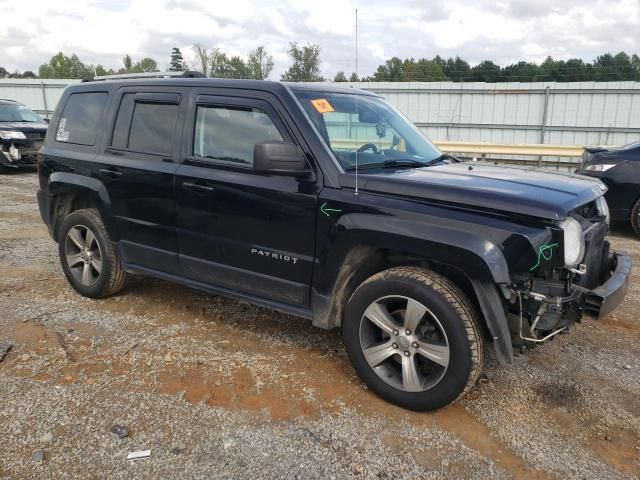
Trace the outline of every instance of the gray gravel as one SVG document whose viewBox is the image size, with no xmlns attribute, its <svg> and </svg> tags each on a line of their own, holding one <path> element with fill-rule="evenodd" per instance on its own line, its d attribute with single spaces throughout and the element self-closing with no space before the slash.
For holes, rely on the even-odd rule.
<svg viewBox="0 0 640 480">
<path fill-rule="evenodd" d="M 460 403 L 431 414 L 418 414 L 398 409 L 374 397 L 356 377 L 349 364 L 337 333 L 317 330 L 304 320 L 147 278 L 135 277 L 123 294 L 100 302 L 77 296 L 66 283 L 59 268 L 56 249 L 39 218 L 34 198 L 38 179 L 32 174 L 12 174 L 0 177 L 0 347 L 11 345 L 0 365 L 0 478 L 490 478 L 638 478 L 640 467 L 640 324 L 636 317 L 640 304 L 639 290 L 633 286 L 625 305 L 602 323 L 589 320 L 533 352 L 524 365 L 501 369 L 490 355 L 485 377 Z M 614 246 L 628 250 L 640 265 L 640 245 L 625 227 L 615 227 Z M 151 449 L 149 459 L 126 461 L 128 452 Z M 128 428 L 128 436 L 120 438 L 110 430 L 115 424 Z M 640 284 L 636 268 L 634 282 Z"/>
</svg>

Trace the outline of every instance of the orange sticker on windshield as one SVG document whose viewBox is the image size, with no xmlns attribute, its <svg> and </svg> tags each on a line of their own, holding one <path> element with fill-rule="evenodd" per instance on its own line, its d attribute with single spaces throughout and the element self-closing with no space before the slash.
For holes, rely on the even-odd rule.
<svg viewBox="0 0 640 480">
<path fill-rule="evenodd" d="M 313 105 L 318 112 L 322 114 L 325 113 L 333 112 L 335 111 L 331 104 L 325 99 L 320 98 L 322 99 L 317 99 L 311 100 L 312 105 Z"/>
</svg>

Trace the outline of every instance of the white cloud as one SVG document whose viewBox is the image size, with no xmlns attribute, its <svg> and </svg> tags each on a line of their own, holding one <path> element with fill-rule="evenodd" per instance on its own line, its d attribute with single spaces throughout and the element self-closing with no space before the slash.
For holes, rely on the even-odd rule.
<svg viewBox="0 0 640 480">
<path fill-rule="evenodd" d="M 179 46 L 187 57 L 194 43 L 216 46 L 230 54 L 242 55 L 261 43 L 274 55 L 276 66 L 273 75 L 276 79 L 288 65 L 289 42 L 316 43 L 321 45 L 324 75 L 331 76 L 338 70 L 351 71 L 354 67 L 354 9 L 359 8 L 359 62 L 361 74 L 371 74 L 382 61 L 392 56 L 407 57 L 460 56 L 472 62 L 490 59 L 500 64 L 521 60 L 539 61 L 549 55 L 559 58 L 576 56 L 589 60 L 607 51 L 616 52 L 623 49 L 630 53 L 640 51 L 640 37 L 637 32 L 640 16 L 640 0 L 621 0 L 614 2 L 602 0 L 452 0 L 426 1 L 410 0 L 391 2 L 384 0 L 274 0 L 267 2 L 256 0 L 211 1 L 207 0 L 89 0 L 70 2 L 62 0 L 0 0 L 3 12 L 0 27 L 0 65 L 9 70 L 35 70 L 57 52 L 76 53 L 85 63 L 100 63 L 108 67 L 119 67 L 124 54 L 129 53 L 135 60 L 150 55 L 163 67 L 168 64 L 171 47 Z"/>
</svg>

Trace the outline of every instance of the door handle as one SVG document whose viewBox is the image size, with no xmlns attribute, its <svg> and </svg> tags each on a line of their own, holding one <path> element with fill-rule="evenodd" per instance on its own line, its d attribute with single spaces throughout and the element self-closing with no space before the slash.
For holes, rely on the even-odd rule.
<svg viewBox="0 0 640 480">
<path fill-rule="evenodd" d="M 113 168 L 103 168 L 105 169 L 101 169 L 98 171 L 108 177 L 114 178 L 118 177 L 122 175 L 122 172 L 119 171 Z"/>
<path fill-rule="evenodd" d="M 182 184 L 184 188 L 188 189 L 212 192 L 216 189 L 215 188 L 204 184 L 198 183 L 187 182 L 183 182 Z"/>
</svg>

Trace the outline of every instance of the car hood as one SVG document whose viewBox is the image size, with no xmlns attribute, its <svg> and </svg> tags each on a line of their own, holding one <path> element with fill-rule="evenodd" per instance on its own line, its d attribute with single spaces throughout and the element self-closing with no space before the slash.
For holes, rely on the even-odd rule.
<svg viewBox="0 0 640 480">
<path fill-rule="evenodd" d="M 576 175 L 543 171 L 527 168 L 498 166 L 480 162 L 468 162 L 412 169 L 387 170 L 376 173 L 365 173 L 361 170 L 358 179 L 358 189 L 364 191 L 385 193 L 477 207 L 549 219 L 564 219 L 570 211 L 603 195 L 607 187 L 599 180 Z M 355 175 L 345 174 L 343 182 L 344 186 L 354 186 Z"/>
<path fill-rule="evenodd" d="M 24 132 L 46 132 L 49 124 L 37 122 L 0 122 L 0 129 L 11 130 L 16 130 Z"/>
</svg>

